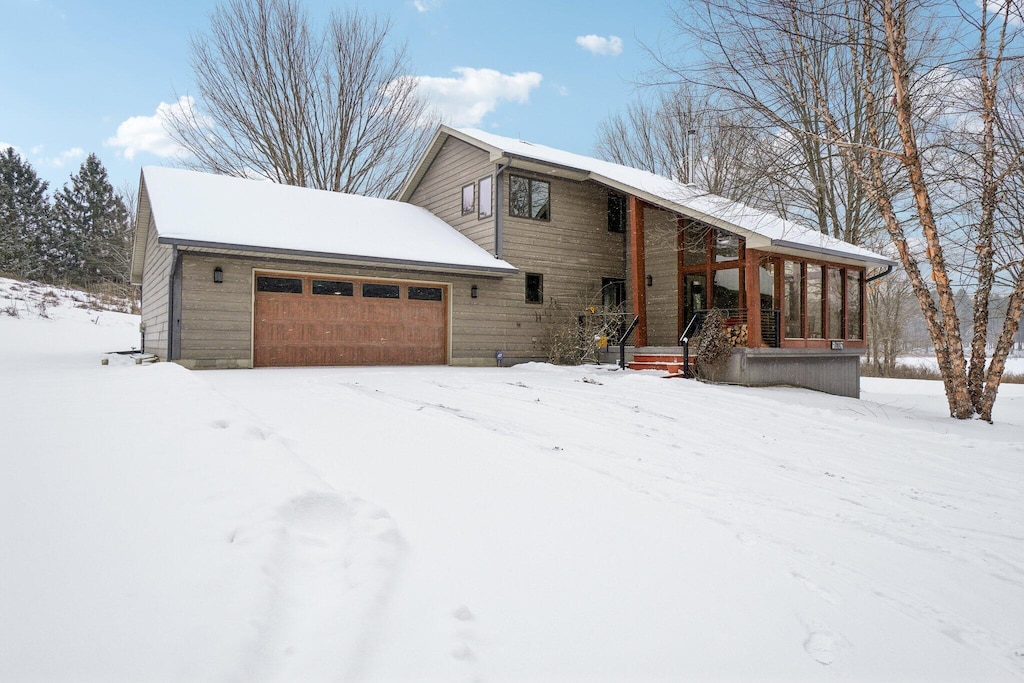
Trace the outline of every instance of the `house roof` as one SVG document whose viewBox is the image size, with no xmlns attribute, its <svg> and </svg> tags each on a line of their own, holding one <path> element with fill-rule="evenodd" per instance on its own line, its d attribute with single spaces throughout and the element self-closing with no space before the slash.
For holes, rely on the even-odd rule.
<svg viewBox="0 0 1024 683">
<path fill-rule="evenodd" d="M 142 170 L 139 213 L 133 262 L 133 281 L 139 281 L 151 216 L 159 223 L 159 243 L 223 251 L 259 252 L 387 264 L 419 268 L 499 274 L 517 273 L 517 268 L 495 257 L 425 209 L 402 202 L 170 168 L 148 166 Z"/>
<path fill-rule="evenodd" d="M 404 186 L 399 198 L 407 201 L 443 144 L 451 136 L 488 152 L 495 163 L 508 163 L 512 166 L 576 180 L 592 180 L 622 192 L 634 195 L 653 205 L 745 236 L 749 247 L 783 253 L 810 253 L 866 264 L 890 266 L 896 262 L 877 253 L 759 210 L 646 171 L 549 147 L 470 128 L 456 129 L 441 125 L 422 161 Z"/>
</svg>

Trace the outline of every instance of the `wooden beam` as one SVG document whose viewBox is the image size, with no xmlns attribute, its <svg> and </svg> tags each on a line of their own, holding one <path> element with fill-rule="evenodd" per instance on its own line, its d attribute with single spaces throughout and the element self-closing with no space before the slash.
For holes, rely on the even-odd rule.
<svg viewBox="0 0 1024 683">
<path fill-rule="evenodd" d="M 745 252 L 745 263 L 743 268 L 745 275 L 745 287 L 747 318 L 748 348 L 754 348 L 762 346 L 760 296 L 760 272 L 759 268 L 760 252 L 747 248 Z"/>
<path fill-rule="evenodd" d="M 631 255 L 631 265 L 633 304 L 634 314 L 640 317 L 634 336 L 634 345 L 638 347 L 647 346 L 646 274 L 644 236 L 643 203 L 634 195 L 629 195 L 629 235 Z"/>
<path fill-rule="evenodd" d="M 685 294 L 683 270 L 685 263 L 685 243 L 684 238 L 685 230 L 689 227 L 690 221 L 683 217 L 679 216 L 676 221 L 677 231 L 677 242 L 676 246 L 677 254 L 677 271 L 676 275 L 677 297 L 676 316 L 677 314 L 677 328 L 676 339 L 678 340 L 682 335 L 688 321 L 684 320 L 684 298 Z"/>
</svg>

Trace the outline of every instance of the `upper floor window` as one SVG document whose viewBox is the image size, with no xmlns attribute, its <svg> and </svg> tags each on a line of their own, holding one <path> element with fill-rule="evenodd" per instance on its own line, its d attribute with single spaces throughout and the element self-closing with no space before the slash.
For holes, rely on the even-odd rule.
<svg viewBox="0 0 1024 683">
<path fill-rule="evenodd" d="M 492 216 L 492 178 L 489 176 L 479 179 L 479 211 L 478 218 L 486 218 Z"/>
<path fill-rule="evenodd" d="M 511 175 L 510 180 L 509 207 L 509 215 L 519 217 L 541 220 L 550 220 L 550 182 Z"/>
<path fill-rule="evenodd" d="M 607 208 L 608 230 L 612 232 L 625 232 L 627 221 L 627 197 L 620 194 L 608 192 Z"/>
<path fill-rule="evenodd" d="M 465 215 L 473 212 L 475 205 L 475 184 L 470 184 L 462 187 L 462 214 Z"/>
<path fill-rule="evenodd" d="M 736 260 L 740 258 L 741 238 L 734 234 L 717 229 L 714 233 L 714 247 L 715 261 L 718 262 Z"/>
</svg>

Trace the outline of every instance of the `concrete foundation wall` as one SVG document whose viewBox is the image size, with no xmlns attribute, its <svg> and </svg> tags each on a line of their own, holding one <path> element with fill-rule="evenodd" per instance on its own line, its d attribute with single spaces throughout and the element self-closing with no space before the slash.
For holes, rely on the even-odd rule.
<svg viewBox="0 0 1024 683">
<path fill-rule="evenodd" d="M 737 384 L 748 386 L 795 386 L 824 392 L 835 395 L 859 398 L 860 354 L 856 351 L 849 351 L 769 349 L 736 349 L 726 366 L 709 377 L 710 381 Z"/>
</svg>

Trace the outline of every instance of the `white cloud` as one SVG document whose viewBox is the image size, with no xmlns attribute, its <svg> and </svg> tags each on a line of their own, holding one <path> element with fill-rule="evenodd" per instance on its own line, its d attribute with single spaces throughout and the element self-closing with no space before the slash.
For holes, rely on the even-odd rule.
<svg viewBox="0 0 1024 683">
<path fill-rule="evenodd" d="M 614 35 L 607 37 L 591 34 L 584 36 L 579 36 L 575 39 L 577 44 L 593 54 L 598 55 L 616 56 L 621 54 L 623 49 L 623 43 L 621 38 Z"/>
<path fill-rule="evenodd" d="M 562 86 L 558 86 L 557 90 L 559 95 L 562 96 L 568 96 L 570 93 L 569 89 L 565 86 L 564 85 Z"/>
<path fill-rule="evenodd" d="M 13 148 L 16 154 L 21 154 L 20 148 L 16 145 L 6 142 L 0 141 L 0 152 L 5 152 L 9 148 Z"/>
<path fill-rule="evenodd" d="M 512 101 L 522 104 L 528 102 L 531 90 L 539 86 L 543 77 L 539 72 L 504 74 L 492 69 L 478 69 L 467 67 L 458 67 L 452 70 L 459 77 L 443 77 L 419 76 L 411 77 L 416 83 L 420 93 L 446 122 L 455 126 L 478 125 L 485 115 L 494 111 L 500 101 Z"/>
<path fill-rule="evenodd" d="M 83 148 L 79 147 L 73 147 L 58 154 L 52 157 L 44 158 L 39 159 L 39 163 L 56 168 L 63 168 L 70 162 L 76 161 L 85 157 L 85 152 Z M 41 149 L 38 145 L 32 150 Z"/>
<path fill-rule="evenodd" d="M 436 8 L 441 5 L 443 0 L 413 0 L 412 5 L 419 13 L 424 13 Z"/>
<path fill-rule="evenodd" d="M 191 116 L 195 100 L 189 96 L 183 96 L 175 103 L 160 102 L 153 116 L 138 116 L 130 117 L 119 125 L 114 136 L 105 141 L 105 145 L 122 148 L 124 157 L 131 161 L 138 152 L 146 152 L 159 157 L 174 157 L 184 155 L 184 150 L 171 138 L 166 129 L 166 124 L 174 115 L 186 115 Z"/>
</svg>

